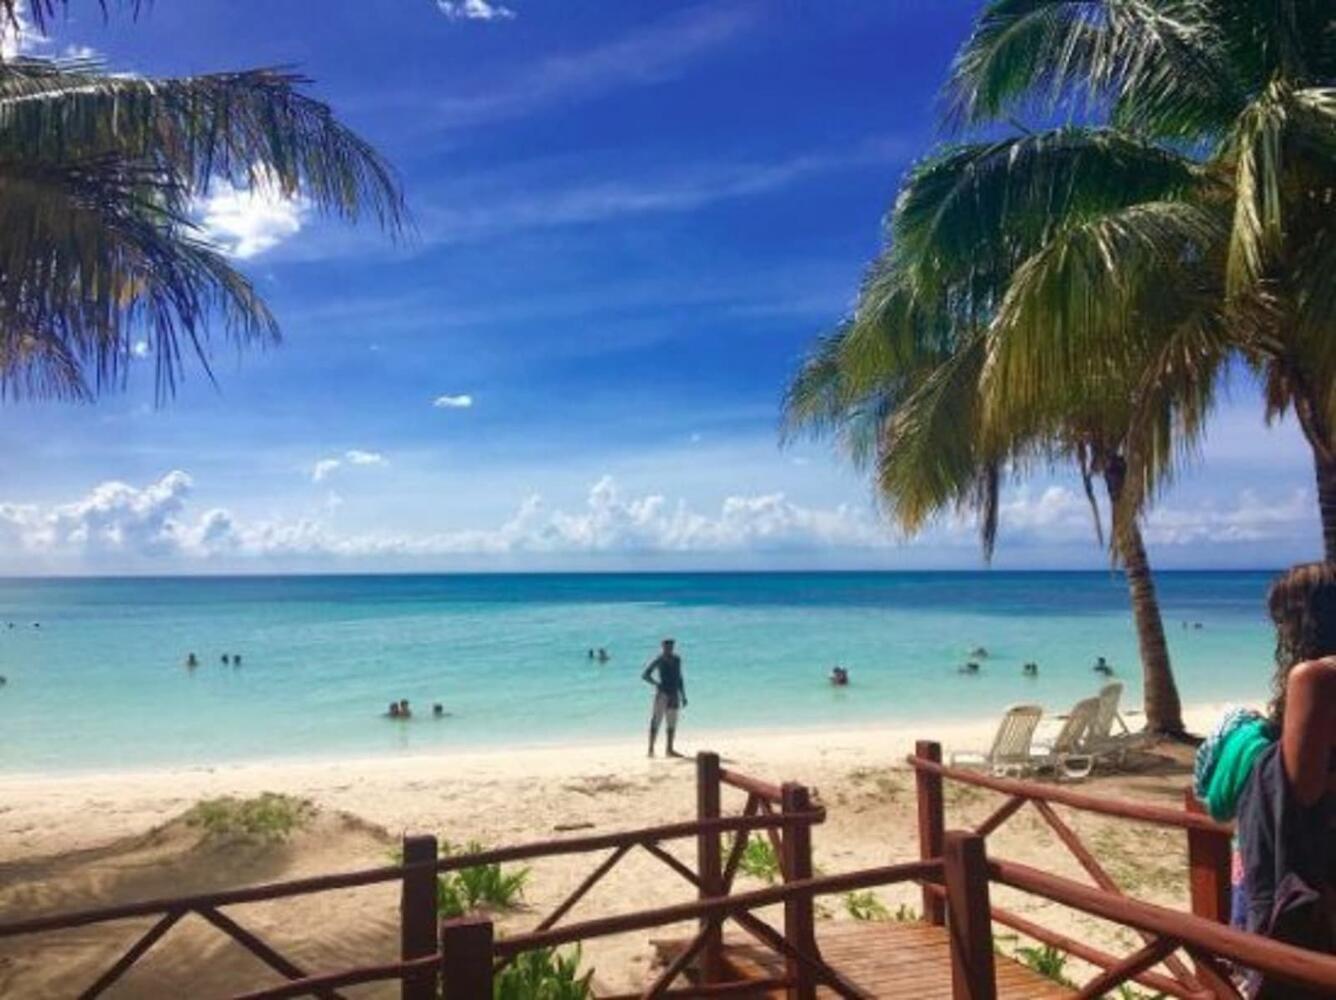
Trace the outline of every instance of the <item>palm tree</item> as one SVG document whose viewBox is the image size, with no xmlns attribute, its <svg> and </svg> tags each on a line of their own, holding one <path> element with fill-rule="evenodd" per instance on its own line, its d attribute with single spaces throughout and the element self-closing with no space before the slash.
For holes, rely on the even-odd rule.
<svg viewBox="0 0 1336 1000">
<path fill-rule="evenodd" d="M 207 367 L 206 342 L 212 320 L 237 343 L 276 340 L 279 326 L 251 284 L 201 233 L 195 220 L 196 201 L 218 183 L 300 197 L 324 214 L 350 221 L 369 215 L 394 234 L 402 231 L 407 216 L 394 172 L 369 144 L 338 122 L 326 105 L 301 92 L 308 80 L 287 70 L 262 69 L 168 80 L 109 73 L 95 61 L 18 58 L 0 61 L 0 393 L 86 398 L 101 389 L 124 383 L 135 340 L 145 339 L 155 354 L 158 394 L 170 393 L 189 353 Z M 54 12 L 54 0 L 0 0 L 0 18 L 14 25 L 24 8 L 40 27 Z"/>
<path fill-rule="evenodd" d="M 1144 671 L 1148 729 L 1163 733 L 1182 733 L 1181 709 L 1137 516 L 1122 515 L 1133 432 L 1170 444 L 1135 465 L 1144 477 L 1165 477 L 1182 449 L 1190 446 L 1210 405 L 1210 380 L 1200 398 L 1168 392 L 1169 382 L 1143 385 L 1143 373 L 1161 363 L 1158 355 L 1128 351 L 1119 364 L 1083 369 L 1022 398 L 996 391 L 1014 354 L 997 328 L 1017 271 L 1066 224 L 1143 200 L 1152 191 L 1174 188 L 1188 177 L 1172 157 L 1149 156 L 1116 133 L 1066 130 L 956 147 L 929 158 L 911 173 L 898 198 L 889 226 L 888 246 L 872 270 L 849 322 L 821 342 L 790 385 L 785 404 L 786 431 L 836 432 L 855 462 L 876 467 L 877 495 L 900 528 L 915 533 L 938 511 L 952 506 L 977 512 L 987 556 L 997 532 L 997 497 L 1003 469 L 1019 477 L 1036 464 L 1076 461 L 1100 532 L 1092 479 L 1102 479 L 1115 515 L 1110 551 L 1125 567 Z M 1155 416 L 1154 427 L 1145 426 L 1141 413 Z"/>
<path fill-rule="evenodd" d="M 1078 379 L 1130 356 L 1158 358 L 1141 385 L 1144 399 L 1159 399 L 1179 424 L 1194 427 L 1231 357 L 1241 358 L 1262 379 L 1268 421 L 1292 411 L 1312 451 L 1326 559 L 1336 561 L 1336 281 L 1336 26 L 1328 0 L 991 0 L 957 59 L 949 89 L 951 118 L 964 127 L 987 125 L 1031 112 L 1093 116 L 1119 131 L 1134 156 L 1176 163 L 1182 177 L 1132 202 L 1058 221 L 1041 248 L 1018 268 L 993 326 L 991 394 L 995 402 L 1026 405 L 1052 380 Z M 1143 412 L 1134 417 L 1134 439 L 1122 503 L 1136 509 L 1164 483 L 1141 460 L 1158 462 L 1169 443 L 1166 422 Z"/>
</svg>

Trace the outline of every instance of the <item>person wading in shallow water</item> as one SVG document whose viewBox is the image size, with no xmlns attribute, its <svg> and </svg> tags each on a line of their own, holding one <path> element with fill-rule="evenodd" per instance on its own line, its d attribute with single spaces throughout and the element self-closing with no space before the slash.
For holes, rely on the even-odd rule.
<svg viewBox="0 0 1336 1000">
<path fill-rule="evenodd" d="M 650 723 L 648 756 L 653 757 L 660 723 L 666 723 L 666 754 L 671 757 L 683 756 L 675 750 L 675 734 L 679 709 L 686 707 L 687 701 L 682 674 L 681 658 L 674 653 L 674 639 L 663 639 L 661 646 L 661 653 L 648 663 L 642 674 L 642 679 L 656 688 Z"/>
</svg>

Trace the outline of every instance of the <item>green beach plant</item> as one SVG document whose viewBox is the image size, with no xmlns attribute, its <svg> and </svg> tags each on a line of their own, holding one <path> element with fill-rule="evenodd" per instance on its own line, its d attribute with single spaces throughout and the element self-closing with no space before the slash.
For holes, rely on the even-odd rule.
<svg viewBox="0 0 1336 1000">
<path fill-rule="evenodd" d="M 508 870 L 498 863 L 484 863 L 442 873 L 437 876 L 437 907 L 439 916 L 445 918 L 461 916 L 484 909 L 499 910 L 514 910 L 523 900 L 524 891 L 532 872 L 526 867 Z M 471 841 L 461 847 L 442 838 L 439 850 L 441 857 L 464 857 L 477 854 L 487 849 L 480 842 Z M 403 850 L 396 849 L 389 854 L 395 864 L 403 864 Z"/>
<path fill-rule="evenodd" d="M 746 840 L 737 867 L 745 874 L 770 884 L 777 881 L 781 872 L 779 860 L 774 848 L 768 838 L 752 834 L 738 834 L 725 839 L 723 853 L 725 858 L 729 857 L 734 847 L 736 836 L 745 836 Z"/>
<path fill-rule="evenodd" d="M 538 949 L 522 953 L 495 977 L 493 985 L 493 1000 L 584 1000 L 592 995 L 593 969 L 581 974 L 579 970 L 581 952 L 578 946 L 565 952 L 549 949 Z"/>
<path fill-rule="evenodd" d="M 1015 954 L 1022 963 L 1042 976 L 1056 983 L 1074 988 L 1076 984 L 1065 975 L 1065 969 L 1068 959 L 1068 954 L 1051 945 L 1046 944 L 1039 946 L 1023 946 L 1016 949 Z"/>
<path fill-rule="evenodd" d="M 853 920 L 866 921 L 884 921 L 892 919 L 891 913 L 871 889 L 862 891 L 852 891 L 844 894 L 843 899 L 846 911 Z"/>
<path fill-rule="evenodd" d="M 328 106 L 308 95 L 306 77 L 284 69 L 256 69 L 174 78 L 111 72 L 95 58 L 52 59 L 21 55 L 0 62 L 0 395 L 85 399 L 126 382 L 134 357 L 152 355 L 159 398 L 172 392 L 190 354 L 209 372 L 208 341 L 215 328 L 239 347 L 277 342 L 280 327 L 254 287 L 219 248 L 208 241 L 198 222 L 200 202 L 214 191 L 232 189 L 297 200 L 317 213 L 352 223 L 369 216 L 394 235 L 404 230 L 407 215 L 395 172 L 368 143 L 339 122 Z M 17 32 L 20 14 L 46 26 L 59 6 L 51 0 L 0 0 L 0 31 Z"/>
<path fill-rule="evenodd" d="M 465 912 L 471 912 L 481 907 L 500 909 L 513 909 L 519 904 L 531 873 L 529 868 L 525 867 L 507 871 L 498 863 L 486 863 L 463 868 L 442 876 L 442 880 L 451 880 L 459 898 L 465 906 Z M 440 852 L 445 856 L 466 856 L 480 853 L 486 848 L 474 840 L 461 848 L 443 841 Z"/>
<path fill-rule="evenodd" d="M 202 800 L 194 805 L 185 815 L 186 825 L 203 829 L 207 837 L 236 837 L 270 843 L 282 842 L 307 823 L 317 812 L 316 807 L 307 799 L 279 793 L 265 792 L 257 796 L 245 799 L 228 796 Z"/>
</svg>

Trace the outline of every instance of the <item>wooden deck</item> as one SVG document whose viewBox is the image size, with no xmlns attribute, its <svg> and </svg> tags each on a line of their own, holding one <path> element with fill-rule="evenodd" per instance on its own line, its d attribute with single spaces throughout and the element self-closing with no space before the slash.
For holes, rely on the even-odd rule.
<svg viewBox="0 0 1336 1000">
<path fill-rule="evenodd" d="M 902 1000 L 951 1000 L 952 993 L 947 931 L 943 928 L 917 922 L 826 922 L 818 925 L 817 934 L 822 957 L 849 981 L 875 997 Z M 1076 991 L 1045 978 L 1025 966 L 999 955 L 996 960 L 996 976 L 999 1000 L 1046 1000 L 1076 996 Z M 762 979 L 784 974 L 783 959 L 747 937 L 727 936 L 725 946 L 726 959 L 741 976 L 750 979 Z M 668 960 L 685 942 L 658 942 L 659 955 Z M 818 991 L 819 998 L 835 997 L 835 993 L 823 988 Z"/>
</svg>

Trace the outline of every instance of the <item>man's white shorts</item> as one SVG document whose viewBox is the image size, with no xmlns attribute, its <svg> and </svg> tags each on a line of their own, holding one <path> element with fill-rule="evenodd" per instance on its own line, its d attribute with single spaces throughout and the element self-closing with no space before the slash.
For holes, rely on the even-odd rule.
<svg viewBox="0 0 1336 1000">
<path fill-rule="evenodd" d="M 661 722 L 665 721 L 669 727 L 675 727 L 678 720 L 678 699 L 660 690 L 655 696 L 652 711 L 652 725 L 659 726 Z"/>
</svg>

